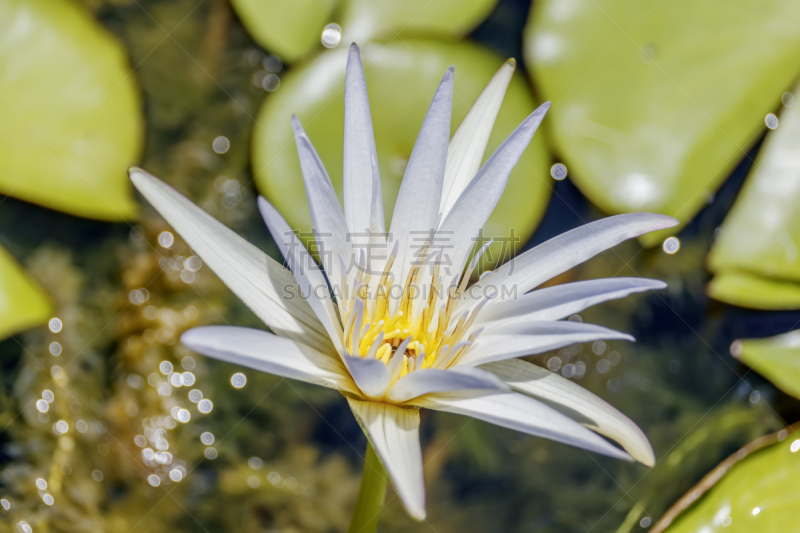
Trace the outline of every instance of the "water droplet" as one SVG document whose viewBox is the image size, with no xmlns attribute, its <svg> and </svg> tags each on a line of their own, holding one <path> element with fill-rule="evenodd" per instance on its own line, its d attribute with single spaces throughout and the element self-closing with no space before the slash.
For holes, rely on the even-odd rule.
<svg viewBox="0 0 800 533">
<path fill-rule="evenodd" d="M 547 362 L 547 368 L 554 372 L 558 370 L 561 366 L 562 362 L 560 358 L 556 356 L 550 358 Z"/>
<path fill-rule="evenodd" d="M 602 374 L 602 373 L 606 373 L 610 368 L 610 363 L 605 359 L 600 359 L 602 360 L 598 361 L 596 367 L 598 372 Z"/>
<path fill-rule="evenodd" d="M 582 317 L 576 313 L 568 318 L 568 321 L 572 322 L 576 322 L 581 323 L 582 321 Z"/>
<path fill-rule="evenodd" d="M 171 362 L 167 361 L 162 361 L 159 366 L 159 369 L 163 375 L 170 375 L 173 371 L 173 366 Z"/>
<path fill-rule="evenodd" d="M 570 378 L 574 376 L 576 368 L 573 364 L 566 364 L 562 369 L 562 375 L 567 378 Z"/>
<path fill-rule="evenodd" d="M 234 373 L 231 378 L 230 381 L 233 387 L 239 389 L 243 388 L 246 384 L 247 380 L 246 376 L 242 373 Z"/>
<path fill-rule="evenodd" d="M 331 23 L 326 25 L 322 32 L 321 39 L 323 45 L 327 48 L 332 48 L 336 47 L 339 43 L 342 36 L 342 32 L 341 27 L 335 23 Z"/>
<path fill-rule="evenodd" d="M 76 423 L 76 429 L 81 433 L 85 433 L 88 429 L 88 424 L 84 421 L 79 419 Z"/>
<path fill-rule="evenodd" d="M 54 498 L 49 494 L 45 494 L 43 497 L 43 501 L 47 506 L 53 505 L 54 501 Z"/>
<path fill-rule="evenodd" d="M 186 423 L 190 421 L 191 415 L 189 411 L 185 409 L 180 409 L 178 412 L 176 417 L 179 422 Z"/>
<path fill-rule="evenodd" d="M 760 507 L 754 507 L 752 511 L 752 515 L 757 515 L 761 512 L 762 508 Z"/>
<path fill-rule="evenodd" d="M 800 439 L 796 439 L 798 440 L 793 441 L 791 445 L 790 446 L 790 451 L 793 453 L 797 452 L 800 448 Z"/>
<path fill-rule="evenodd" d="M 136 445 L 143 448 L 147 443 L 147 439 L 142 435 L 138 435 L 134 437 L 134 441 Z"/>
<path fill-rule="evenodd" d="M 59 434 L 63 434 L 68 432 L 69 426 L 67 422 L 63 420 L 59 420 L 54 426 L 55 431 Z"/>
<path fill-rule="evenodd" d="M 62 329 L 63 325 L 61 320 L 59 318 L 55 317 L 51 318 L 48 325 L 51 332 L 55 333 L 59 333 Z"/>
<path fill-rule="evenodd" d="M 229 150 L 230 146 L 230 142 L 228 138 L 224 136 L 218 136 L 213 140 L 212 145 L 212 149 L 218 154 L 224 154 Z"/>
<path fill-rule="evenodd" d="M 191 402 L 196 403 L 200 402 L 203 398 L 203 395 L 201 391 L 196 389 L 194 389 L 189 392 L 188 397 Z"/>
<path fill-rule="evenodd" d="M 769 113 L 765 118 L 765 123 L 768 128 L 772 130 L 776 129 L 777 128 L 779 124 L 779 120 L 775 114 L 771 113 Z"/>
<path fill-rule="evenodd" d="M 761 398 L 761 395 L 759 391 L 754 391 L 750 394 L 749 399 L 750 403 L 754 404 L 759 402 Z"/>
<path fill-rule="evenodd" d="M 254 489 L 259 487 L 260 485 L 260 480 L 255 476 L 252 476 L 248 477 L 247 482 L 248 486 L 249 486 Z"/>
<path fill-rule="evenodd" d="M 597 355 L 600 355 L 604 353 L 606 349 L 606 345 L 604 341 L 600 340 L 593 342 L 592 349 L 593 353 Z"/>
<path fill-rule="evenodd" d="M 168 380 L 169 382 L 172 386 L 177 388 L 182 386 L 183 382 L 182 381 L 182 376 L 180 373 L 174 372 L 173 373 L 169 375 L 169 379 Z"/>
<path fill-rule="evenodd" d="M 282 66 L 282 60 L 278 56 L 274 55 L 270 55 L 263 59 L 263 67 L 268 71 L 273 72 L 277 72 L 281 70 Z"/>
<path fill-rule="evenodd" d="M 5 510 L 9 510 L 11 505 L 9 501 L 5 499 L 0 499 L 0 504 Z"/>
<path fill-rule="evenodd" d="M 200 439 L 202 443 L 208 446 L 212 445 L 214 442 L 215 438 L 213 434 L 209 432 L 205 432 L 201 434 Z"/>
<path fill-rule="evenodd" d="M 281 482 L 281 476 L 276 472 L 271 472 L 267 477 L 268 480 L 271 484 L 276 485 Z"/>
<path fill-rule="evenodd" d="M 60 366 L 54 365 L 51 369 L 51 376 L 55 379 L 59 379 L 63 376 L 63 372 Z"/>
<path fill-rule="evenodd" d="M 190 356 L 186 356 L 181 359 L 181 366 L 186 370 L 193 370 L 195 367 L 195 359 Z"/>
<path fill-rule="evenodd" d="M 641 519 L 640 524 L 639 522 L 640 527 L 645 528 L 649 527 L 651 523 L 651 518 L 647 517 L 645 517 Z"/>
<path fill-rule="evenodd" d="M 274 92 L 279 88 L 280 84 L 280 79 L 277 75 L 273 74 L 268 74 L 262 79 L 261 85 L 263 89 L 269 92 Z"/>
<path fill-rule="evenodd" d="M 195 382 L 195 375 L 191 372 L 183 372 L 181 375 L 181 381 L 183 386 L 190 386 L 194 384 Z"/>
<path fill-rule="evenodd" d="M 179 482 L 183 478 L 183 474 L 178 468 L 174 468 L 176 469 L 171 470 L 169 474 L 170 479 L 175 482 Z"/>
<path fill-rule="evenodd" d="M 174 237 L 172 233 L 168 231 L 162 231 L 158 236 L 158 242 L 161 247 L 169 249 L 173 245 L 174 241 Z"/>
<path fill-rule="evenodd" d="M 159 395 L 163 397 L 166 397 L 171 395 L 172 391 L 172 386 L 168 383 L 165 382 L 158 385 L 158 389 L 157 390 Z"/>
<path fill-rule="evenodd" d="M 136 389 L 141 389 L 143 386 L 143 379 L 139 376 L 135 374 L 130 374 L 127 378 L 127 382 L 130 387 Z"/>
<path fill-rule="evenodd" d="M 213 404 L 210 400 L 206 399 L 202 399 L 198 404 L 198 410 L 202 413 L 206 414 L 210 412 L 213 408 Z"/>
<path fill-rule="evenodd" d="M 143 458 L 147 461 L 153 461 L 155 456 L 155 451 L 149 447 L 142 450 L 142 454 Z"/>
<path fill-rule="evenodd" d="M 290 490 L 294 490 L 297 486 L 298 484 L 295 478 L 291 477 L 290 477 L 285 480 L 285 484 L 286 488 Z"/>
<path fill-rule="evenodd" d="M 103 480 L 103 473 L 99 470 L 94 470 L 92 473 L 92 478 L 97 481 L 99 482 Z"/>
<path fill-rule="evenodd" d="M 189 271 L 195 272 L 199 271 L 202 266 L 202 261 L 197 255 L 193 255 L 186 260 L 184 265 L 186 269 L 191 270 Z"/>
<path fill-rule="evenodd" d="M 662 247 L 664 251 L 668 254 L 674 254 L 678 252 L 680 248 L 680 241 L 675 237 L 668 237 L 663 243 Z"/>
<path fill-rule="evenodd" d="M 50 342 L 49 349 L 50 353 L 54 356 L 59 356 L 62 352 L 62 347 L 60 343 L 56 342 L 52 342 L 51 344 Z"/>
<path fill-rule="evenodd" d="M 782 102 L 785 107 L 791 107 L 794 103 L 794 95 L 790 92 L 786 91 L 788 92 L 783 93 L 782 98 L 781 97 Z"/>
<path fill-rule="evenodd" d="M 568 173 L 567 167 L 561 163 L 557 163 L 551 166 L 550 172 L 552 177 L 557 180 L 562 180 L 566 178 Z"/>
<path fill-rule="evenodd" d="M 37 410 L 41 413 L 46 413 L 49 409 L 49 405 L 45 400 L 41 399 L 36 402 L 36 406 Z"/>
<path fill-rule="evenodd" d="M 186 283 L 189 284 L 193 282 L 195 280 L 196 276 L 195 272 L 194 272 L 190 270 L 183 270 L 180 275 L 181 280 Z"/>
<path fill-rule="evenodd" d="M 158 487 L 159 486 L 161 482 L 160 478 L 156 475 L 154 474 L 150 474 L 147 479 L 149 484 L 154 487 Z"/>
<path fill-rule="evenodd" d="M 214 460 L 218 455 L 216 448 L 210 447 L 206 448 L 206 449 L 204 453 L 205 457 L 211 460 Z"/>
<path fill-rule="evenodd" d="M 47 486 L 48 486 L 46 480 L 42 478 L 38 478 L 35 483 L 37 488 L 40 490 L 46 490 Z"/>
<path fill-rule="evenodd" d="M 248 459 L 248 464 L 252 469 L 256 469 L 257 470 L 263 467 L 263 462 L 260 458 L 256 457 L 252 457 Z"/>
<path fill-rule="evenodd" d="M 20 521 L 18 524 L 18 528 L 24 533 L 32 533 L 32 528 L 24 521 Z"/>
</svg>

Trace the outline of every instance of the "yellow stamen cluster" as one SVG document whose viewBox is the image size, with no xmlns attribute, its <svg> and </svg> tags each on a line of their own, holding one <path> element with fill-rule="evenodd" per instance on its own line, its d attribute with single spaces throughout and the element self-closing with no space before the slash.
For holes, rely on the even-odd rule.
<svg viewBox="0 0 800 533">
<path fill-rule="evenodd" d="M 393 278 L 390 271 L 396 255 L 396 249 L 389 258 L 377 283 L 371 286 L 374 281 L 368 269 L 359 269 L 355 279 L 355 289 L 348 302 L 340 302 L 345 348 L 350 355 L 378 359 L 389 367 L 391 384 L 405 375 L 416 370 L 431 368 L 445 369 L 455 365 L 475 340 L 480 331 L 467 335 L 482 305 L 455 318 L 453 314 L 477 262 L 475 257 L 458 283 L 458 276 L 447 289 L 445 298 L 441 298 L 443 288 L 437 260 L 430 269 L 423 268 L 421 259 L 413 265 L 407 277 L 397 309 L 392 313 L 389 299 Z M 425 302 L 415 302 L 423 294 L 419 288 L 422 276 L 430 280 Z M 431 272 L 429 279 L 425 271 Z"/>
</svg>

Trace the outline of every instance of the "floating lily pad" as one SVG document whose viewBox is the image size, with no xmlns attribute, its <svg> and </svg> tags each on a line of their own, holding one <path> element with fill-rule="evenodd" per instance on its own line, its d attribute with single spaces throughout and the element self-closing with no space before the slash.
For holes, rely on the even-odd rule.
<svg viewBox="0 0 800 533">
<path fill-rule="evenodd" d="M 498 0 L 344 0 L 340 18 L 346 42 L 355 41 L 360 43 L 379 37 L 390 39 L 400 33 L 407 34 L 437 36 L 463 36 L 485 19 L 494 8 Z"/>
<path fill-rule="evenodd" d="M 800 499 L 800 485 L 796 482 L 800 474 L 800 434 L 796 429 L 789 428 L 774 435 L 760 438 L 730 457 L 709 474 L 682 499 L 650 530 L 654 533 L 665 531 L 669 533 L 784 533 L 797 531 L 797 503 Z"/>
<path fill-rule="evenodd" d="M 287 63 L 298 59 L 311 49 L 320 44 L 321 34 L 327 23 L 331 22 L 331 14 L 336 5 L 336 0 L 293 0 L 289 3 L 285 0 L 230 0 L 233 6 L 243 24 L 257 42 L 266 49 L 278 55 Z"/>
<path fill-rule="evenodd" d="M 791 310 L 800 308 L 800 284 L 790 281 L 777 280 L 740 271 L 726 270 L 715 275 L 707 287 L 707 291 L 710 297 L 720 301 L 745 307 L 767 310 Z"/>
<path fill-rule="evenodd" d="M 32 327 L 46 323 L 52 315 L 52 308 L 49 300 L 42 290 L 24 271 L 17 262 L 4 248 L 0 246 L 0 339 L 3 339 Z"/>
<path fill-rule="evenodd" d="M 553 142 L 569 168 L 571 178 L 588 198 L 607 213 L 646 211 L 668 214 L 686 223 L 701 209 L 765 127 L 765 116 L 780 104 L 781 96 L 800 72 L 800 17 L 800 0 L 698 2 L 691 0 L 612 0 L 600 3 L 593 0 L 543 0 L 534 3 L 525 38 L 526 63 L 544 97 L 554 102 L 549 118 Z M 660 239 L 646 239 L 647 243 L 656 244 Z"/>
<path fill-rule="evenodd" d="M 504 60 L 486 49 L 472 43 L 445 43 L 429 40 L 406 39 L 388 44 L 372 43 L 362 48 L 362 59 L 364 63 L 383 187 L 383 198 L 387 220 L 391 215 L 404 170 L 431 99 L 445 70 L 452 64 L 456 64 L 451 133 L 455 131 L 474 100 Z M 347 49 L 340 49 L 321 54 L 306 66 L 286 75 L 279 90 L 266 100 L 258 115 L 253 144 L 253 170 L 259 190 L 278 207 L 293 228 L 302 229 L 301 236 L 310 237 L 310 218 L 291 125 L 291 114 L 296 113 L 305 127 L 329 173 L 341 200 L 343 148 L 342 134 L 344 110 L 343 94 Z M 515 244 L 525 244 L 541 217 L 550 194 L 549 158 L 539 131 L 510 176 L 506 190 L 485 227 L 485 236 L 507 237 L 513 227 Z M 524 118 L 535 109 L 535 103 L 524 80 L 516 75 L 509 87 L 485 154 L 485 160 Z M 501 243 L 492 258 L 498 260 Z"/>
<path fill-rule="evenodd" d="M 800 399 L 800 329 L 785 334 L 763 339 L 736 340 L 731 347 L 731 353 L 786 393 Z"/>
<path fill-rule="evenodd" d="M 718 273 L 710 285 L 709 292 L 714 297 L 733 304 L 764 309 L 800 309 L 800 207 L 800 104 L 784 109 L 773 125 L 777 124 L 777 129 L 769 133 L 744 187 L 723 224 L 708 258 L 709 269 Z M 731 270 L 742 272 L 732 277 Z"/>
<path fill-rule="evenodd" d="M 136 161 L 143 142 L 143 124 L 140 112 L 141 104 L 133 73 L 121 45 L 93 19 L 89 11 L 68 0 L 6 0 L 0 3 L 0 142 L 0 192 L 75 215 L 106 220 L 120 220 L 134 217 L 138 208 L 125 170 Z"/>
</svg>

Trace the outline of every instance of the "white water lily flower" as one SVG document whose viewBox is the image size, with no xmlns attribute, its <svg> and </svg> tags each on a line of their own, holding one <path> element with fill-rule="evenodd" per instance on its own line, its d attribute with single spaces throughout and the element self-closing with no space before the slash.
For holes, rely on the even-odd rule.
<svg viewBox="0 0 800 533">
<path fill-rule="evenodd" d="M 419 407 L 460 414 L 614 457 L 654 464 L 653 452 L 644 434 L 634 423 L 603 400 L 565 378 L 516 358 L 598 339 L 633 339 L 628 335 L 594 325 L 561 320 L 594 304 L 666 285 L 659 281 L 631 277 L 571 283 L 533 291 L 540 284 L 626 239 L 676 225 L 674 218 L 643 213 L 610 217 L 567 232 L 516 257 L 468 288 L 468 281 L 485 246 L 466 264 L 480 231 L 498 201 L 510 174 L 550 105 L 546 103 L 533 112 L 480 167 L 486 144 L 515 66 L 512 59 L 503 65 L 485 88 L 450 141 L 449 137 L 454 68 L 448 69 L 435 94 L 408 163 L 396 203 L 389 232 L 385 232 L 380 179 L 365 80 L 358 48 L 352 45 L 347 63 L 344 136 L 344 211 L 340 205 L 328 175 L 298 120 L 294 119 L 295 137 L 322 269 L 279 214 L 264 198 L 259 198 L 259 208 L 291 271 L 258 250 L 166 184 L 137 168 L 131 171 L 132 182 L 203 260 L 273 332 L 230 326 L 198 327 L 183 334 L 182 343 L 201 354 L 266 372 L 337 389 L 343 394 L 387 470 L 409 514 L 419 520 L 426 516 L 419 429 Z M 622 450 L 601 436 L 616 440 Z"/>
</svg>

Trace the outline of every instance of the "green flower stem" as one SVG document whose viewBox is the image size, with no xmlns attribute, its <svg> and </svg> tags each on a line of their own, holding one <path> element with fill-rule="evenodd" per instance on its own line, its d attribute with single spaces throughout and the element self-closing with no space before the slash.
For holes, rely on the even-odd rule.
<svg viewBox="0 0 800 533">
<path fill-rule="evenodd" d="M 368 441 L 364 468 L 358 497 L 348 533 L 373 533 L 377 530 L 380 514 L 385 497 L 387 482 L 387 473 L 371 444 Z"/>
</svg>

